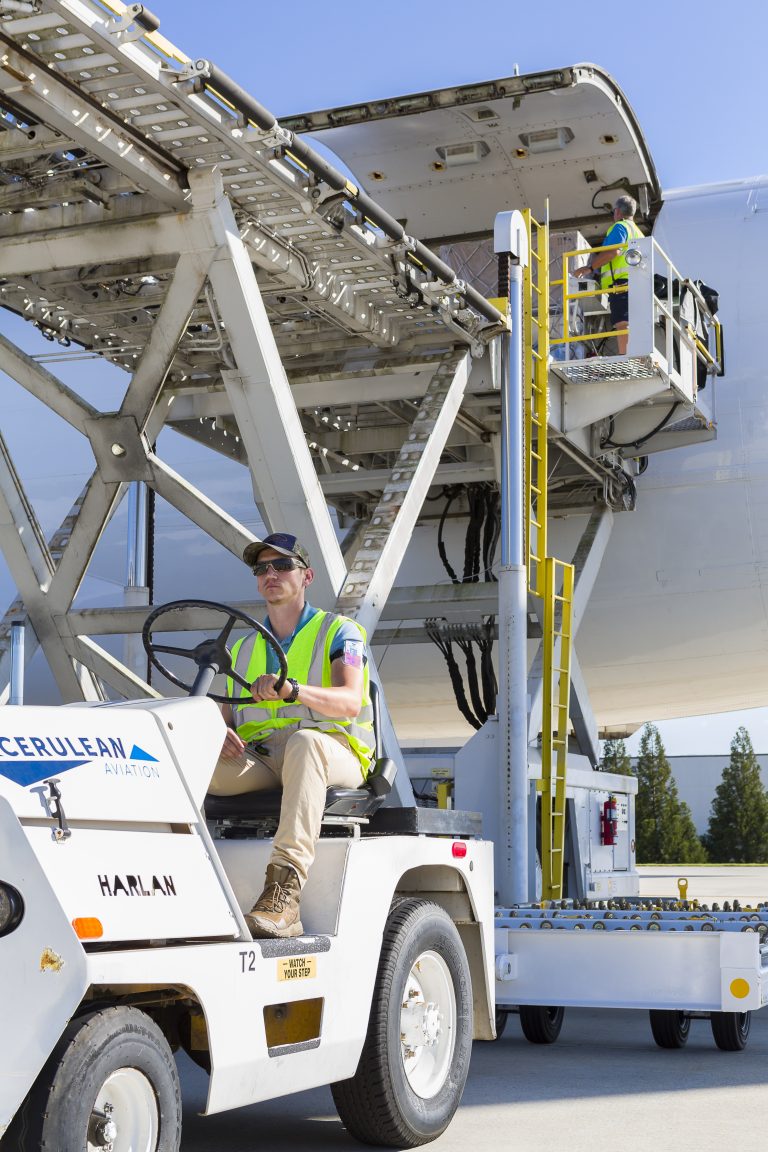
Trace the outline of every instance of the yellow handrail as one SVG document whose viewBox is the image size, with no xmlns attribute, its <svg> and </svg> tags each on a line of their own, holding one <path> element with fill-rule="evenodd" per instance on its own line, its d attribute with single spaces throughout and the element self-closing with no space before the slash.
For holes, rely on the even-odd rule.
<svg viewBox="0 0 768 1152">
<path fill-rule="evenodd" d="M 562 899 L 565 835 L 567 744 L 568 736 L 571 656 L 572 644 L 572 608 L 574 577 L 574 566 L 547 556 L 544 567 L 545 579 L 543 660 L 542 763 L 541 830 L 542 900 Z M 559 570 L 562 574 L 561 591 L 557 591 Z"/>
<path fill-rule="evenodd" d="M 543 596 L 543 563 L 547 553 L 548 455 L 547 419 L 548 397 L 549 326 L 549 228 L 535 220 L 528 208 L 523 214 L 527 228 L 529 263 L 524 269 L 523 286 L 523 320 L 526 484 L 525 519 L 528 591 L 537 596 Z"/>
</svg>

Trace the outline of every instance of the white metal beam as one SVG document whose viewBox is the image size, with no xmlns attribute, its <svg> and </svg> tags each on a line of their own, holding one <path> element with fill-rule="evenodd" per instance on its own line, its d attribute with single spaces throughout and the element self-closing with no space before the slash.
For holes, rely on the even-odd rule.
<svg viewBox="0 0 768 1152">
<path fill-rule="evenodd" d="M 151 483 L 159 495 L 214 539 L 235 555 L 240 557 L 246 545 L 256 539 L 242 525 L 152 453 L 147 457 L 151 473 Z"/>
<path fill-rule="evenodd" d="M 213 255 L 213 247 L 205 248 L 201 246 L 194 251 L 181 253 L 162 305 L 120 408 L 120 416 L 133 416 L 142 432 L 151 416 L 180 341 L 184 334 L 192 311 L 204 286 L 208 269 Z"/>
<path fill-rule="evenodd" d="M 0 368 L 29 392 L 73 427 L 85 435 L 85 421 L 98 415 L 98 410 L 80 397 L 45 368 L 11 342 L 0 333 Z"/>
<path fill-rule="evenodd" d="M 346 569 L 312 461 L 255 276 L 230 205 L 224 195 L 220 173 L 192 173 L 193 202 L 203 199 L 208 202 L 221 234 L 222 245 L 211 266 L 209 275 L 238 369 L 221 373 L 243 442 L 265 521 L 270 530 L 289 530 L 298 535 L 308 549 L 316 573 L 317 599 L 332 603 L 345 577 Z"/>
<path fill-rule="evenodd" d="M 114 223 L 89 224 L 81 227 L 63 228 L 46 232 L 4 238 L 0 251 L 0 277 L 10 278 L 94 265 L 117 263 L 142 257 L 163 256 L 188 249 L 188 234 L 185 216 L 180 214 Z"/>
<path fill-rule="evenodd" d="M 14 582 L 23 594 L 25 606 L 36 635 L 41 644 L 60 691 L 65 699 L 78 699 L 83 692 L 90 699 L 100 699 L 98 685 L 87 678 L 81 679 L 61 639 L 48 596 L 48 591 L 53 571 L 53 561 L 4 441 L 0 436 L 0 544 Z"/>
<path fill-rule="evenodd" d="M 356 618 L 372 637 L 403 558 L 461 403 L 472 360 L 468 353 L 446 355 L 431 381 L 391 476 L 371 517 L 360 548 L 354 558 L 348 580 L 338 600 L 338 609 L 346 615 Z"/>
</svg>

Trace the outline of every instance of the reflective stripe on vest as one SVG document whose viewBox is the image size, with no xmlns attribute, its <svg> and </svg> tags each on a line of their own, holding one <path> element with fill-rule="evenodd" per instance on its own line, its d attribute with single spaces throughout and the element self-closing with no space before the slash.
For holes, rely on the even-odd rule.
<svg viewBox="0 0 768 1152">
<path fill-rule="evenodd" d="M 255 702 L 245 688 L 239 687 L 243 703 L 231 704 L 238 734 L 245 743 L 265 741 L 269 733 L 286 727 L 312 728 L 331 733 L 343 733 L 360 762 L 364 777 L 375 752 L 373 729 L 373 711 L 370 698 L 368 665 L 363 663 L 363 698 L 360 712 L 356 717 L 343 719 L 326 717 L 297 702 L 291 704 L 269 701 Z M 288 674 L 300 683 L 324 687 L 332 687 L 330 653 L 334 638 L 345 618 L 319 610 L 296 634 L 287 653 Z M 266 642 L 261 634 L 255 633 L 238 640 L 232 650 L 233 668 L 249 685 L 266 672 Z M 227 694 L 234 697 L 236 685 L 231 677 L 227 677 Z M 366 639 L 365 631 L 358 624 L 364 643 Z"/>
<path fill-rule="evenodd" d="M 613 259 L 599 268 L 601 289 L 614 287 L 617 281 L 624 282 L 628 277 L 628 267 L 626 259 L 627 247 L 632 240 L 642 238 L 643 234 L 635 222 L 629 218 L 615 222 L 624 226 L 628 232 L 628 240 Z"/>
</svg>

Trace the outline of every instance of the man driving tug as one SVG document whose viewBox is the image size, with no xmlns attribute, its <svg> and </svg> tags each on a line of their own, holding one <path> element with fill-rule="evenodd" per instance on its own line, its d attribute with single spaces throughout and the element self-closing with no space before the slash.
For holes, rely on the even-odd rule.
<svg viewBox="0 0 768 1152">
<path fill-rule="evenodd" d="M 351 619 L 314 608 L 306 600 L 306 590 L 315 578 L 306 549 L 291 534 L 279 532 L 246 546 L 242 559 L 251 567 L 269 612 L 264 621 L 287 655 L 288 675 L 279 690 L 276 656 L 260 634 L 250 633 L 232 647 L 233 670 L 250 685 L 250 693 L 242 689 L 242 702 L 221 705 L 228 730 L 209 790 L 212 795 L 233 795 L 282 786 L 281 811 L 263 891 L 245 920 L 254 937 L 288 937 L 301 935 L 300 896 L 316 851 L 327 787 L 359 788 L 367 775 L 375 748 L 364 630 Z M 236 696 L 234 679 L 228 677 L 227 695 Z"/>
</svg>

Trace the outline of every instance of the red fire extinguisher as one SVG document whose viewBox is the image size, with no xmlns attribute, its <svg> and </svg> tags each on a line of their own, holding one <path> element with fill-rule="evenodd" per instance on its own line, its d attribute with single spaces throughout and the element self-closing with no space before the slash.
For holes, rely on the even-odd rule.
<svg viewBox="0 0 768 1152">
<path fill-rule="evenodd" d="M 616 842 L 618 823 L 618 808 L 616 796 L 610 796 L 603 802 L 601 817 L 601 843 L 604 845 L 614 845 Z"/>
</svg>

